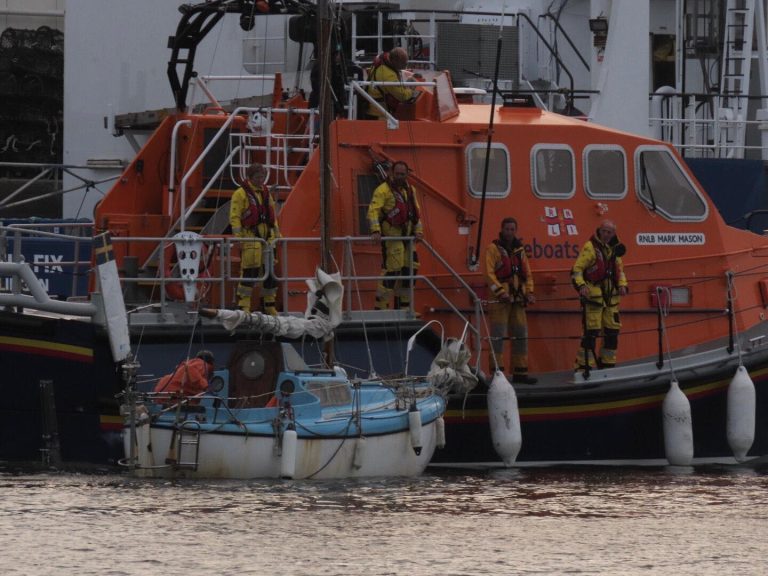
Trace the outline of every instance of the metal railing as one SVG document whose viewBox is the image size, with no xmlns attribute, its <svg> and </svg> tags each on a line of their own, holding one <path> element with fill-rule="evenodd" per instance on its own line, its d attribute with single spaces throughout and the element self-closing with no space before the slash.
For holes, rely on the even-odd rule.
<svg viewBox="0 0 768 576">
<path fill-rule="evenodd" d="M 379 87 L 393 86 L 410 88 L 423 87 L 436 88 L 436 82 L 413 81 L 409 80 L 401 82 L 365 81 L 350 81 L 349 88 L 347 119 L 353 119 L 357 118 L 357 103 L 356 94 L 361 96 L 367 101 L 369 105 L 376 109 L 382 116 L 386 120 L 388 129 L 397 129 L 399 126 L 399 121 L 375 99 L 367 92 L 366 88 L 370 86 Z"/>
<path fill-rule="evenodd" d="M 235 285 L 241 282 L 247 283 L 262 282 L 271 275 L 281 284 L 283 313 L 302 313 L 305 302 L 290 310 L 287 303 L 300 294 L 295 287 L 314 277 L 320 251 L 320 239 L 316 237 L 300 238 L 282 238 L 272 243 L 259 238 L 241 238 L 229 236 L 201 237 L 202 242 L 200 273 L 190 281 L 197 289 L 199 299 L 215 284 L 219 287 L 216 300 L 207 302 L 208 307 L 231 308 Z M 175 256 L 174 239 L 153 237 L 115 237 L 111 239 L 116 254 L 124 254 L 128 245 L 134 251 L 142 252 L 142 244 L 148 245 L 143 252 L 155 251 L 157 255 L 156 267 L 140 269 L 134 259 L 122 258 L 121 281 L 129 308 L 144 312 L 149 304 L 160 317 L 167 313 L 173 299 L 169 294 L 169 286 L 182 284 L 171 258 Z M 331 250 L 342 258 L 341 277 L 347 292 L 345 316 L 349 322 L 353 312 L 365 312 L 363 301 L 353 296 L 361 291 L 361 284 L 368 284 L 367 290 L 373 293 L 373 285 L 385 280 L 409 283 L 410 303 L 406 317 L 415 318 L 414 297 L 417 285 L 425 288 L 445 304 L 449 312 L 464 322 L 468 321 L 462 307 L 430 278 L 414 270 L 411 274 L 392 276 L 356 272 L 363 262 L 370 262 L 370 255 L 355 254 L 355 247 L 371 246 L 370 236 L 332 238 Z M 7 297 L 44 291 L 44 287 L 33 281 L 31 276 L 19 276 L 18 264 L 23 263 L 22 252 L 24 239 L 44 237 L 65 242 L 84 242 L 92 239 L 82 237 L 14 227 L 0 227 L 0 234 L 13 237 L 15 261 L 0 269 L 0 288 L 5 277 L 15 277 L 5 299 L 0 299 L 0 305 L 35 307 L 35 303 L 27 297 L 22 300 Z M 480 335 L 482 301 L 472 288 L 427 241 L 421 240 L 417 242 L 424 262 L 426 256 L 452 279 L 453 288 L 460 287 L 462 300 L 469 296 L 473 306 L 474 319 L 470 324 L 473 333 Z M 258 244 L 262 252 L 264 265 L 263 273 L 255 278 L 242 276 L 236 256 L 247 244 Z M 62 273 L 90 271 L 92 263 L 76 259 L 69 262 L 61 261 Z M 415 237 L 386 237 L 384 241 L 402 241 L 408 244 L 406 250 L 412 250 L 416 242 Z M 64 311 L 59 302 L 48 308 L 52 311 Z M 275 252 L 281 254 L 277 265 Z M 142 285 L 145 289 L 144 293 L 139 292 Z"/>
<path fill-rule="evenodd" d="M 758 152 L 761 159 L 768 160 L 768 125 L 765 118 L 759 117 L 762 111 L 758 110 L 756 119 L 752 120 L 733 114 L 733 109 L 722 105 L 725 99 L 743 98 L 760 100 L 764 98 L 742 96 L 690 93 L 678 93 L 670 88 L 662 88 L 650 96 L 649 124 L 653 131 L 652 135 L 675 146 L 685 157 L 718 158 L 743 158 L 748 151 Z M 748 144 L 745 136 L 750 127 L 759 133 L 759 144 Z"/>
<path fill-rule="evenodd" d="M 92 224 L 88 222 L 38 222 L 20 224 L 0 225 L 0 262 L 22 263 L 27 261 L 29 250 L 24 250 L 24 239 L 33 239 L 45 241 L 42 245 L 33 246 L 33 250 L 44 250 L 43 259 L 36 258 L 37 254 L 30 254 L 32 258 L 30 265 L 35 273 L 42 267 L 43 277 L 71 276 L 70 288 L 66 298 L 87 297 L 87 290 L 80 292 L 79 281 L 91 268 Z M 4 283 L 0 279 L 0 291 L 7 291 L 21 294 L 21 285 L 12 281 Z M 72 260 L 64 260 L 64 252 L 68 252 L 71 246 Z M 87 259 L 81 259 L 82 246 L 87 246 Z M 69 233 L 58 232 L 61 228 L 66 229 Z M 75 235 L 71 232 L 83 232 Z"/>
<path fill-rule="evenodd" d="M 316 143 L 315 120 L 318 111 L 311 109 L 297 109 L 262 107 L 238 107 L 230 114 L 216 133 L 200 154 L 182 176 L 180 183 L 180 216 L 169 230 L 185 231 L 186 221 L 203 201 L 225 170 L 229 168 L 233 182 L 244 181 L 245 169 L 251 164 L 253 152 L 262 152 L 264 156 L 264 164 L 267 169 L 267 181 L 270 181 L 270 174 L 274 169 L 279 174 L 273 180 L 282 177 L 282 183 L 277 188 L 290 189 L 290 175 L 299 173 L 303 170 Z M 186 192 L 189 181 L 205 160 L 216 148 L 217 144 L 224 136 L 230 139 L 228 154 L 191 205 L 186 206 Z M 277 133 L 272 131 L 273 119 L 276 114 L 285 114 L 304 115 L 308 117 L 308 132 L 299 134 Z M 237 118 L 246 116 L 264 118 L 260 131 L 232 132 L 231 128 Z M 173 206 L 175 188 L 175 155 L 172 154 L 169 178 L 169 206 Z M 179 129 L 187 124 L 189 120 L 182 120 L 175 125 L 171 137 L 171 149 L 176 150 Z M 291 155 L 298 153 L 304 162 L 294 165 L 288 163 Z M 272 162 L 273 154 L 278 160 Z M 264 144 L 257 142 L 263 138 Z"/>
</svg>

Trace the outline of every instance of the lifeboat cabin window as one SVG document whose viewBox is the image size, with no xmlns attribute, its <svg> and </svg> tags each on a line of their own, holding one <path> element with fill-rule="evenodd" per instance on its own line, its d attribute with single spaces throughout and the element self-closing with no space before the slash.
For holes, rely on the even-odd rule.
<svg viewBox="0 0 768 576">
<path fill-rule="evenodd" d="M 486 191 L 486 198 L 504 198 L 509 195 L 510 187 L 510 175 L 509 152 L 505 145 L 498 143 L 492 143 L 489 151 L 486 143 L 473 143 L 466 148 L 467 168 L 467 177 L 470 194 L 475 197 L 482 197 L 484 172 L 485 168 L 486 157 L 488 154 L 489 160 Z"/>
<path fill-rule="evenodd" d="M 590 198 L 609 199 L 619 199 L 625 197 L 627 190 L 626 167 L 626 157 L 622 148 L 605 145 L 590 145 L 584 149 L 584 185 L 586 193 Z"/>
<path fill-rule="evenodd" d="M 635 154 L 637 189 L 640 199 L 649 207 L 669 220 L 678 221 L 700 221 L 706 218 L 708 211 L 707 204 L 677 160 L 666 147 L 638 147 Z"/>
<path fill-rule="evenodd" d="M 574 154 L 570 146 L 555 144 L 544 144 L 535 146 L 532 150 L 532 176 L 533 188 L 536 195 L 545 198 L 569 198 L 573 196 L 575 189 Z"/>
</svg>

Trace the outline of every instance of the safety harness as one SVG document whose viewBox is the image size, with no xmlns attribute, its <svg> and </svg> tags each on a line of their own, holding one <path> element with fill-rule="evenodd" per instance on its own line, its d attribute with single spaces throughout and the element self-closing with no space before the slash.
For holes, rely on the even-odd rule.
<svg viewBox="0 0 768 576">
<path fill-rule="evenodd" d="M 494 271 L 497 279 L 501 282 L 507 282 L 510 288 L 511 296 L 525 302 L 523 287 L 525 285 L 527 278 L 523 262 L 523 254 L 524 248 L 519 239 L 515 238 L 512 242 L 510 246 L 505 246 L 498 238 L 493 241 L 500 255 L 500 259 L 496 265 Z M 517 283 L 513 282 L 515 278 L 519 279 Z"/>
<path fill-rule="evenodd" d="M 395 201 L 395 206 L 385 214 L 384 219 L 391 226 L 400 228 L 409 222 L 415 225 L 419 222 L 420 216 L 418 208 L 415 202 L 414 190 L 411 186 L 407 184 L 401 189 L 390 182 L 389 187 Z"/>
<path fill-rule="evenodd" d="M 251 230 L 255 230 L 259 224 L 265 224 L 270 227 L 274 226 L 275 220 L 274 211 L 270 203 L 266 190 L 262 187 L 255 188 L 248 185 L 245 190 L 248 201 L 248 207 L 241 216 L 241 221 L 243 226 Z M 258 192 L 261 202 L 258 201 L 257 194 Z"/>
<path fill-rule="evenodd" d="M 595 261 L 593 265 L 584 270 L 583 276 L 585 280 L 593 284 L 603 283 L 602 295 L 605 305 L 609 306 L 615 292 L 619 275 L 619 271 L 616 252 L 619 245 L 618 239 L 614 236 L 611 243 L 607 245 L 601 242 L 593 235 L 589 240 L 593 247 L 595 255 Z"/>
<path fill-rule="evenodd" d="M 597 240 L 594 236 L 589 239 L 593 247 L 595 254 L 595 263 L 583 272 L 584 279 L 594 284 L 607 280 L 612 280 L 618 277 L 619 273 L 616 255 L 611 246 L 608 246 Z M 605 253 L 610 251 L 610 255 Z"/>
</svg>

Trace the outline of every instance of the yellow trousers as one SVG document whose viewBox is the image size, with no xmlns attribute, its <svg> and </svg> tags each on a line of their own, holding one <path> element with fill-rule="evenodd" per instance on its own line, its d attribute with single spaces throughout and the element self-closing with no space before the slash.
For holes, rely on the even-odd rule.
<svg viewBox="0 0 768 576">
<path fill-rule="evenodd" d="M 489 304 L 489 313 L 491 340 L 491 347 L 489 357 L 489 370 L 494 370 L 498 364 L 499 368 L 505 368 L 503 350 L 504 338 L 511 337 L 512 341 L 512 347 L 511 364 L 514 374 L 525 375 L 528 371 L 528 341 L 527 320 L 525 306 L 520 303 L 503 302 Z"/>
<path fill-rule="evenodd" d="M 615 366 L 616 362 L 619 331 L 621 327 L 618 303 L 606 305 L 601 301 L 588 300 L 582 304 L 585 308 L 585 331 L 578 349 L 574 365 L 575 369 L 584 369 L 589 361 L 589 367 L 596 367 L 595 350 L 597 338 L 602 334 L 602 346 L 600 352 L 600 366 L 608 368 Z"/>
</svg>

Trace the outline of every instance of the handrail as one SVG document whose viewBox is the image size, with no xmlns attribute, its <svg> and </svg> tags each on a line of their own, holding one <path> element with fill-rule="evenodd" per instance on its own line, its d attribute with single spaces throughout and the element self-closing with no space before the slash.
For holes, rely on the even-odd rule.
<svg viewBox="0 0 768 576">
<path fill-rule="evenodd" d="M 517 20 L 521 17 L 528 22 L 540 40 L 547 48 L 569 78 L 570 84 L 570 90 L 569 95 L 567 98 L 567 108 L 569 111 L 573 109 L 573 96 L 575 89 L 575 85 L 573 76 L 568 68 L 562 60 L 557 52 L 547 41 L 530 18 L 524 12 L 518 12 L 515 16 Z"/>
<path fill-rule="evenodd" d="M 183 126 L 192 126 L 192 121 L 188 119 L 177 121 L 172 131 L 170 153 L 168 186 L 170 195 L 169 206 L 169 215 L 172 215 L 172 198 L 175 187 L 176 152 L 178 137 L 178 131 Z"/>
<path fill-rule="evenodd" d="M 257 151 L 264 152 L 267 181 L 274 166 L 277 175 L 281 175 L 285 182 L 289 183 L 289 172 L 302 170 L 306 165 L 289 166 L 287 162 L 289 152 L 304 152 L 308 154 L 313 150 L 313 143 L 316 138 L 314 117 L 319 114 L 316 109 L 263 107 L 258 109 L 259 114 L 266 114 L 266 131 L 262 133 L 233 133 L 229 136 L 233 142 L 240 141 L 242 154 L 244 158 L 242 162 L 231 162 L 231 169 L 247 167 L 245 154 L 249 151 Z M 307 132 L 295 134 L 272 132 L 273 113 L 282 114 L 293 114 L 309 116 Z M 281 164 L 279 160 L 273 165 L 270 161 L 274 150 L 277 150 L 278 159 L 282 153 L 284 160 Z M 306 146 L 291 146 L 289 151 L 288 140 L 297 140 L 306 141 Z M 247 141 L 258 138 L 265 138 L 265 145 L 252 145 Z M 275 177 L 275 185 L 279 179 Z"/>
<path fill-rule="evenodd" d="M 6 225 L 0 225 L 0 261 L 7 256 L 7 238 L 12 235 L 13 239 L 13 253 L 11 261 L 16 263 L 23 262 L 22 251 L 23 238 L 27 236 L 47 238 L 72 242 L 73 246 L 73 261 L 57 260 L 54 265 L 62 270 L 71 268 L 71 279 L 70 296 L 74 297 L 78 296 L 78 280 L 81 267 L 87 269 L 91 265 L 90 258 L 81 261 L 80 256 L 81 244 L 91 244 L 93 240 L 92 236 L 74 235 L 69 235 L 57 232 L 48 232 L 37 228 L 69 227 L 74 228 L 92 228 L 93 224 L 89 222 L 68 222 L 18 223 Z M 17 292 L 15 285 L 13 291 Z"/>
<path fill-rule="evenodd" d="M 14 279 L 14 292 L 10 294 L 0 293 L 0 307 L 14 307 L 31 308 L 56 313 L 88 317 L 93 317 L 98 313 L 95 304 L 88 302 L 69 302 L 54 300 L 48 294 L 30 266 L 25 262 L 0 262 L 0 276 L 7 276 Z M 20 294 L 20 287 L 17 281 L 23 281 L 31 295 Z"/>
<path fill-rule="evenodd" d="M 585 67 L 587 71 L 590 71 L 590 66 L 584 58 L 579 50 L 566 31 L 562 26 L 559 21 L 551 12 L 548 12 L 542 16 L 550 18 L 554 22 L 556 30 L 560 32 L 569 44 L 576 55 Z"/>
<path fill-rule="evenodd" d="M 386 119 L 388 129 L 397 129 L 400 122 L 366 91 L 364 87 L 375 86 L 420 87 L 436 87 L 436 82 L 414 81 L 391 82 L 383 81 L 360 81 L 354 80 L 350 82 L 350 91 L 348 111 L 348 119 L 355 119 L 357 111 L 356 112 L 355 100 L 353 96 L 355 92 L 363 96 L 369 104 L 374 106 L 377 110 L 383 114 Z"/>
<path fill-rule="evenodd" d="M 246 107 L 238 107 L 231 113 L 211 140 L 201 153 L 195 160 L 182 178 L 181 183 L 181 208 L 180 212 L 183 217 L 180 223 L 180 228 L 183 232 L 186 218 L 185 209 L 186 187 L 188 181 L 199 167 L 207 156 L 216 145 L 221 137 L 229 128 L 233 123 L 235 118 L 244 113 L 255 111 L 259 109 Z"/>
<path fill-rule="evenodd" d="M 281 270 L 275 270 L 274 246 L 264 240 L 256 238 L 245 239 L 228 236 L 201 237 L 202 242 L 209 246 L 208 254 L 212 254 L 220 246 L 218 260 L 220 273 L 216 276 L 201 277 L 194 281 L 201 284 L 219 283 L 222 287 L 229 283 L 243 280 L 262 281 L 272 272 L 287 291 L 289 282 L 295 283 L 312 277 L 314 271 L 307 270 L 305 275 L 280 274 Z M 433 275 L 413 274 L 385 277 L 389 279 L 412 280 L 412 288 L 418 282 L 446 305 L 444 312 L 449 312 L 464 321 L 474 312 L 474 321 L 470 322 L 470 328 L 476 337 L 473 351 L 480 357 L 484 340 L 482 336 L 482 301 L 473 288 L 428 241 L 420 240 L 422 254 L 432 256 L 437 265 L 446 269 L 448 274 L 440 277 L 454 279 L 448 290 L 435 281 Z M 92 317 L 97 314 L 94 303 L 61 302 L 51 299 L 37 279 L 29 264 L 19 262 L 11 263 L 0 262 L 0 276 L 18 278 L 13 294 L 0 294 L 0 307 L 25 307 L 51 311 L 57 313 Z M 143 315 L 142 311 L 146 306 L 137 308 L 132 314 L 136 323 L 155 323 L 159 325 L 167 321 L 172 313 L 178 320 L 180 307 L 170 308 L 165 298 L 165 285 L 181 280 L 167 276 L 163 262 L 164 248 L 173 243 L 173 239 L 150 237 L 112 237 L 113 244 L 142 242 L 159 243 L 162 247 L 159 278 L 133 277 L 124 276 L 120 281 L 124 284 L 152 281 L 159 284 L 161 292 L 159 307 L 160 314 Z M 261 244 L 265 258 L 265 270 L 260 278 L 247 278 L 232 275 L 233 264 L 229 256 L 232 252 L 232 244 L 257 242 Z M 291 251 L 287 248 L 292 244 L 304 242 L 319 244 L 319 237 L 280 239 L 282 257 L 280 261 L 283 272 L 291 269 Z M 83 241 L 83 237 L 21 229 L 16 227 L 0 226 L 1 231 Z M 356 242 L 370 243 L 370 236 L 349 237 L 332 237 L 334 242 L 353 258 L 352 245 Z M 342 278 L 345 282 L 360 281 L 381 281 L 385 276 L 357 274 L 353 268 L 345 271 Z M 680 314 L 706 315 L 700 321 L 714 320 L 707 315 L 720 310 L 714 309 L 682 309 L 671 311 Z M 473 310 L 465 310 L 455 304 L 456 298 L 468 297 L 472 300 Z M 231 303 L 225 301 L 225 290 L 221 290 L 219 306 L 223 308 Z M 628 314 L 634 313 L 651 314 L 656 311 L 650 309 L 639 311 L 633 309 L 624 312 Z M 416 241 L 413 237 L 389 237 L 384 240 Z M 20 293 L 22 280 L 29 287 L 30 295 Z M 575 310 L 557 310 L 556 314 L 576 313 Z M 188 316 L 190 325 L 197 320 L 193 314 Z M 305 261 L 299 260 L 299 268 L 302 272 Z M 359 305 L 359 312 L 368 310 Z M 454 291 L 461 296 L 453 296 Z M 159 303 L 149 303 L 154 307 Z"/>
<path fill-rule="evenodd" d="M 462 321 L 467 322 L 465 315 L 452 301 L 428 276 L 413 273 L 409 275 L 361 275 L 341 274 L 342 281 L 380 281 L 385 278 L 389 280 L 410 280 L 410 299 L 411 305 L 410 312 L 413 313 L 414 294 L 413 294 L 415 282 L 420 281 L 427 285 L 437 297 L 441 299 Z M 482 301 L 474 290 L 448 262 L 425 239 L 421 239 L 417 242 L 424 247 L 461 287 L 464 291 L 462 295 L 469 295 L 474 306 L 475 322 L 470 322 L 470 328 L 477 337 L 475 342 L 480 346 L 481 320 L 481 313 Z M 286 247 L 292 243 L 319 243 L 319 239 L 314 237 L 293 237 L 289 238 L 281 238 L 275 241 L 285 247 L 280 251 L 285 270 L 289 269 L 290 265 L 289 252 Z M 352 244 L 356 242 L 370 243 L 370 237 L 366 236 L 332 237 L 331 242 L 344 245 L 343 249 L 344 253 L 352 253 Z M 285 287 L 286 282 L 304 280 L 308 277 L 280 275 L 279 271 L 273 270 L 272 273 L 277 281 L 282 282 Z M 411 244 L 406 250 L 412 250 L 413 243 L 417 241 L 413 236 L 382 237 L 382 241 L 402 241 Z"/>
</svg>

